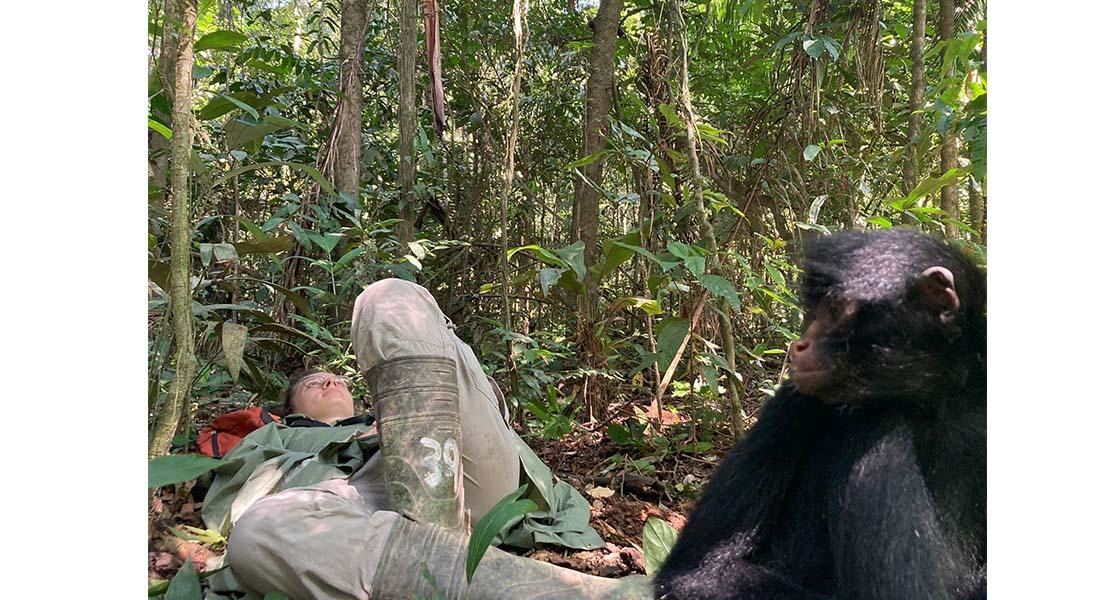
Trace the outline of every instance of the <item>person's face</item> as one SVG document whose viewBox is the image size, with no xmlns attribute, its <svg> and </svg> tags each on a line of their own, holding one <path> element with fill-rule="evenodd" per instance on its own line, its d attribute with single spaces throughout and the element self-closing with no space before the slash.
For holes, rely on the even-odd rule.
<svg viewBox="0 0 1100 600">
<path fill-rule="evenodd" d="M 330 373 L 314 373 L 300 380 L 295 388 L 292 400 L 293 411 L 307 415 L 314 419 L 328 423 L 354 416 L 354 404 L 345 379 Z"/>
</svg>

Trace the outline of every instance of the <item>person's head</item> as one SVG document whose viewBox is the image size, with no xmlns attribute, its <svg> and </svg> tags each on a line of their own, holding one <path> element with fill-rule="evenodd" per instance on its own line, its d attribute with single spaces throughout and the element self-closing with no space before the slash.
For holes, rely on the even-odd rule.
<svg viewBox="0 0 1100 600">
<path fill-rule="evenodd" d="M 317 369 L 303 369 L 291 375 L 286 392 L 284 407 L 284 414 L 304 414 L 316 420 L 330 423 L 354 416 L 354 403 L 345 378 Z"/>
</svg>

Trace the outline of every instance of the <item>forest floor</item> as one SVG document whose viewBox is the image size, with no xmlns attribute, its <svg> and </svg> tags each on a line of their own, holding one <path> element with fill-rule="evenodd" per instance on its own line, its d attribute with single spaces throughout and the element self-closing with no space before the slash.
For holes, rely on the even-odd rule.
<svg viewBox="0 0 1100 600">
<path fill-rule="evenodd" d="M 698 455 L 670 452 L 658 460 L 649 456 L 654 471 L 644 474 L 613 468 L 613 456 L 628 451 L 597 432 L 578 424 L 568 435 L 553 440 L 525 435 L 528 443 L 555 475 L 580 490 L 591 505 L 590 525 L 606 540 L 606 547 L 590 551 L 574 551 L 553 546 L 527 552 L 528 557 L 595 575 L 615 578 L 645 573 L 642 545 L 642 532 L 647 519 L 652 516 L 662 518 L 680 530 L 694 502 L 694 494 L 677 492 L 676 483 L 697 492 L 707 480 L 733 442 L 731 437 L 719 437 L 708 452 Z M 205 489 L 193 481 L 185 484 L 157 489 L 151 500 L 148 553 L 148 575 L 151 580 L 171 579 L 189 557 L 199 573 L 207 569 L 207 564 L 225 551 L 196 542 L 180 540 L 171 530 L 185 525 L 203 528 L 200 513 Z M 235 408 L 216 401 L 201 405 L 198 423 L 204 424 L 218 414 Z M 630 456 L 637 458 L 641 453 L 631 451 Z"/>
</svg>

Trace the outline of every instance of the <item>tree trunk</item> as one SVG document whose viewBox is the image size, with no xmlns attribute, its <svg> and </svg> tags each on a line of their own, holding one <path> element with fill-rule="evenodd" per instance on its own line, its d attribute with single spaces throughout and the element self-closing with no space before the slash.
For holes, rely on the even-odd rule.
<svg viewBox="0 0 1100 600">
<path fill-rule="evenodd" d="M 926 0 L 914 0 L 913 11 L 913 30 L 910 55 L 912 66 L 912 74 L 906 155 L 903 167 L 903 195 L 911 192 L 917 186 L 920 170 L 918 147 L 922 128 L 923 114 L 919 112 L 924 106 L 924 49 L 926 29 Z"/>
<path fill-rule="evenodd" d="M 515 42 L 515 60 L 511 91 L 511 124 L 507 140 L 503 178 L 500 201 L 502 301 L 504 328 L 509 331 L 513 330 L 509 292 L 510 276 L 507 255 L 508 250 L 509 200 L 512 188 L 515 168 L 515 154 L 520 122 L 521 85 L 526 34 L 526 18 L 528 9 L 527 0 L 513 0 L 513 30 Z M 514 393 L 518 382 L 512 352 L 512 337 L 506 339 L 506 353 L 510 384 L 510 391 Z"/>
<path fill-rule="evenodd" d="M 318 153 L 316 164 L 319 170 L 332 181 L 337 192 L 348 195 L 358 202 L 361 165 L 360 161 L 363 98 L 362 77 L 362 57 L 367 21 L 367 4 L 365 0 L 342 0 L 339 60 L 340 64 L 340 97 L 329 134 L 322 151 Z M 282 284 L 289 289 L 297 288 L 306 271 L 306 249 L 296 240 L 284 265 Z M 297 310 L 289 298 L 283 297 L 271 315 L 279 322 L 285 323 L 288 316 Z M 321 192 L 319 186 L 314 186 L 312 192 L 304 196 L 300 212 L 303 216 L 309 213 L 310 205 Z"/>
<path fill-rule="evenodd" d="M 671 38 L 679 41 L 680 98 L 685 118 L 687 151 L 697 218 L 705 246 L 709 253 L 707 259 L 709 271 L 720 271 L 718 248 L 703 193 L 703 183 L 698 154 L 698 137 L 696 119 L 691 99 L 688 50 L 686 27 L 678 0 L 669 0 Z M 735 346 L 732 334 L 728 302 L 719 298 L 714 298 L 718 305 L 719 326 L 724 355 L 731 369 L 735 368 Z M 735 378 L 730 373 L 727 389 L 730 405 L 730 416 L 735 441 L 739 441 L 744 435 L 741 401 Z M 674 363 L 669 369 L 675 369 Z"/>
<path fill-rule="evenodd" d="M 581 351 L 592 369 L 602 369 L 605 363 L 594 328 L 599 296 L 593 268 L 599 258 L 598 233 L 600 192 L 594 187 L 602 183 L 602 158 L 581 167 L 582 177 L 576 177 L 572 225 L 572 238 L 584 242 L 585 290 L 577 300 L 580 307 L 579 332 Z M 606 131 L 611 102 L 615 71 L 615 54 L 620 15 L 622 11 L 624 0 L 601 0 L 594 24 L 593 43 L 589 56 L 589 71 L 586 87 L 586 104 L 584 130 L 581 156 L 588 156 L 603 151 L 606 143 Z M 590 419 L 602 418 L 605 403 L 603 379 L 589 377 L 585 385 Z"/>
<path fill-rule="evenodd" d="M 955 0 L 940 0 L 939 35 L 944 42 L 949 42 L 954 39 Z M 942 138 L 941 155 L 941 174 L 958 167 L 958 137 L 949 131 Z M 941 189 L 940 207 L 948 218 L 958 221 L 959 215 L 958 188 L 957 179 L 953 181 Z M 956 225 L 948 222 L 945 226 L 945 233 L 948 238 L 957 238 L 959 233 Z M 953 64 L 948 70 L 947 77 L 955 76 L 955 68 Z"/>
<path fill-rule="evenodd" d="M 178 48 L 175 71 L 172 126 L 173 132 L 172 191 L 170 247 L 171 251 L 169 293 L 176 349 L 176 369 L 167 400 L 159 409 L 149 448 L 149 458 L 167 454 L 185 408 L 189 405 L 191 384 L 196 371 L 195 344 L 192 317 L 192 300 L 190 282 L 190 261 L 191 253 L 189 179 L 190 161 L 193 133 L 191 122 L 192 73 L 194 40 L 193 35 L 197 10 L 197 0 L 179 0 Z"/>
<path fill-rule="evenodd" d="M 981 189 L 976 189 L 976 182 L 971 183 L 970 209 L 971 213 L 971 225 L 979 234 L 979 242 L 983 245 L 987 244 L 987 207 L 986 200 L 987 178 L 983 177 L 980 183 Z M 980 54 L 981 68 L 981 73 L 987 73 L 987 61 L 988 35 L 983 35 Z"/>
<path fill-rule="evenodd" d="M 445 128 L 445 117 L 444 94 L 441 76 L 441 59 L 439 22 L 440 18 L 438 0 L 425 0 L 423 10 L 427 59 L 433 117 L 433 124 L 439 139 L 443 139 Z"/>
<path fill-rule="evenodd" d="M 340 89 L 343 93 L 337 107 L 333 125 L 332 144 L 333 183 L 338 192 L 359 201 L 360 165 L 363 96 L 362 71 L 362 58 L 367 20 L 367 4 L 365 0 L 343 0 L 341 8 L 340 58 Z"/>
<path fill-rule="evenodd" d="M 982 244 L 986 244 L 985 209 L 985 199 L 982 191 L 978 191 L 973 175 L 968 178 L 968 194 L 970 225 L 978 234 L 973 241 Z"/>
<path fill-rule="evenodd" d="M 161 29 L 162 33 L 160 51 L 157 68 L 163 96 L 171 107 L 174 96 L 175 72 L 179 40 L 180 8 L 177 0 L 165 0 Z M 150 133 L 149 146 L 152 157 L 152 167 L 148 183 L 158 190 L 151 198 L 152 205 L 158 210 L 163 209 L 167 185 L 170 141 L 157 134 Z"/>
<path fill-rule="evenodd" d="M 418 4 L 417 0 L 400 0 L 399 43 L 397 62 L 399 85 L 398 125 L 399 129 L 399 179 L 401 204 L 400 215 L 402 222 L 399 228 L 399 240 L 403 245 L 413 240 L 413 229 L 414 209 L 412 192 L 415 175 L 415 158 L 413 150 L 413 141 L 416 131 L 416 104 L 415 69 L 417 50 L 418 21 L 417 14 Z"/>
</svg>

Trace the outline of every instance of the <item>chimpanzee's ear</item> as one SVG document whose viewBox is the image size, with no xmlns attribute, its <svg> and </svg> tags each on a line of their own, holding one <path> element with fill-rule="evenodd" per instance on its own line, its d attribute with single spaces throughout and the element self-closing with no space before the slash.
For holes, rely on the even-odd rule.
<svg viewBox="0 0 1100 600">
<path fill-rule="evenodd" d="M 947 268 L 940 266 L 934 266 L 923 271 L 915 284 L 915 291 L 921 304 L 938 316 L 942 322 L 946 323 L 953 320 L 960 307 L 960 302 L 955 287 L 953 273 Z"/>
</svg>

